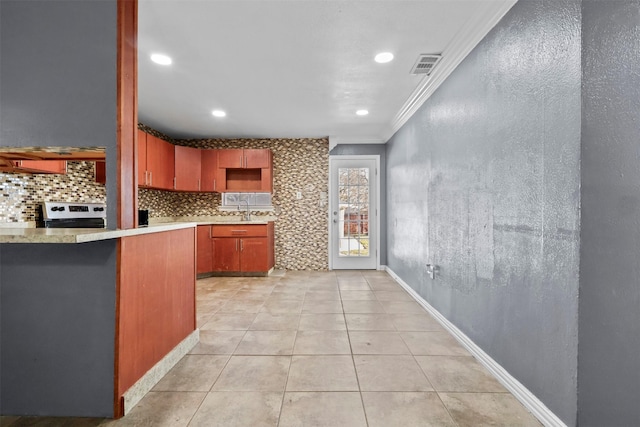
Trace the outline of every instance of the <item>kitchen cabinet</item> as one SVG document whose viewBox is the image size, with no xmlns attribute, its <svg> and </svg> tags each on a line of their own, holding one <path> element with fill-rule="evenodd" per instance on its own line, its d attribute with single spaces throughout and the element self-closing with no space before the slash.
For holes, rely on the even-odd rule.
<svg viewBox="0 0 640 427">
<path fill-rule="evenodd" d="M 213 250 L 211 230 L 211 225 L 202 225 L 197 227 L 197 273 L 200 274 L 213 271 Z"/>
<path fill-rule="evenodd" d="M 13 164 L 6 170 L 13 172 L 35 173 L 58 174 L 66 174 L 66 160 L 18 160 L 10 162 Z"/>
<path fill-rule="evenodd" d="M 274 245 L 274 223 L 270 222 L 266 224 L 245 224 L 198 226 L 198 263 L 197 270 L 198 274 L 213 272 L 214 274 L 219 273 L 257 275 L 266 275 L 275 266 Z"/>
<path fill-rule="evenodd" d="M 218 179 L 219 191 L 223 192 L 227 191 L 234 192 L 272 192 L 273 187 L 272 154 L 271 150 L 267 149 L 225 149 L 219 150 L 218 159 Z"/>
<path fill-rule="evenodd" d="M 96 182 L 101 184 L 106 185 L 106 162 L 104 161 L 96 161 L 94 170 L 95 174 L 95 180 Z"/>
<path fill-rule="evenodd" d="M 139 186 L 151 188 L 170 190 L 174 189 L 175 165 L 175 156 L 174 145 L 150 134 L 141 132 L 144 136 L 138 135 L 138 168 Z"/>
<path fill-rule="evenodd" d="M 212 238 L 213 258 L 213 267 L 211 271 L 218 272 L 238 272 L 242 271 L 240 261 L 240 256 L 239 247 L 240 243 L 237 238 Z"/>
<path fill-rule="evenodd" d="M 174 149 L 175 163 L 175 184 L 174 189 L 181 191 L 200 191 L 201 183 L 201 149 L 175 145 Z"/>
<path fill-rule="evenodd" d="M 222 150 L 210 149 L 201 149 L 201 184 L 200 191 L 207 192 L 214 192 L 218 191 L 217 187 L 218 177 L 218 152 Z"/>
<path fill-rule="evenodd" d="M 137 150 L 138 156 L 137 170 L 138 180 L 138 186 L 146 187 L 148 175 L 147 168 L 147 133 L 144 132 L 138 129 L 137 132 Z"/>
<path fill-rule="evenodd" d="M 254 169 L 267 168 L 271 166 L 271 151 L 268 149 L 221 149 L 219 152 L 219 167 L 222 168 L 249 169 Z"/>
</svg>

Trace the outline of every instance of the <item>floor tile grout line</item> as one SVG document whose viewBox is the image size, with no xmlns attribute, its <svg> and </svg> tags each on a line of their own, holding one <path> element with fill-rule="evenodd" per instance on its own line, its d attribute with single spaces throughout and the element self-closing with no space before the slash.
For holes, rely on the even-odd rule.
<svg viewBox="0 0 640 427">
<path fill-rule="evenodd" d="M 351 342 L 351 338 L 346 320 L 346 313 L 344 313 L 344 302 L 342 299 L 342 291 L 340 288 L 339 290 L 343 312 L 343 317 L 345 322 L 345 326 L 347 329 L 347 337 L 349 344 L 351 354 L 351 358 L 355 374 L 358 387 L 358 391 L 363 412 L 365 419 L 365 423 L 367 427 L 369 426 L 369 423 L 366 408 L 364 402 L 364 398 L 362 393 L 362 389 L 355 361 L 355 356 L 353 351 L 353 347 Z"/>
</svg>

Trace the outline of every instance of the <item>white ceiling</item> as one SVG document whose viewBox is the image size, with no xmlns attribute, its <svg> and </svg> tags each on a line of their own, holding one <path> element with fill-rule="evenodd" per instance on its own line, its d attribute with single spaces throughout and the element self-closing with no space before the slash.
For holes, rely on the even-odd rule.
<svg viewBox="0 0 640 427">
<path fill-rule="evenodd" d="M 176 138 L 221 138 L 331 137 L 334 143 L 384 143 L 399 128 L 517 0 L 373 0 L 297 0 L 139 0 L 138 76 L 139 121 Z M 418 56 L 424 53 L 440 53 L 444 56 L 431 77 L 411 75 L 410 71 Z M 151 53 L 164 53 L 173 59 L 173 65 L 161 66 L 149 61 Z M 377 64 L 372 58 L 381 51 L 391 51 L 396 57 L 390 64 Z M 216 118 L 211 115 L 213 109 L 226 110 L 227 118 Z M 370 114 L 362 117 L 354 115 L 357 109 L 368 109 Z"/>
</svg>

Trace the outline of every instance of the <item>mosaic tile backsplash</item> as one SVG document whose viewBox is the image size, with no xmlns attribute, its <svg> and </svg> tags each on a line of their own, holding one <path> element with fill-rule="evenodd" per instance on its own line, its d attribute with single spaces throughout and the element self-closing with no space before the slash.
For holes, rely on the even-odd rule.
<svg viewBox="0 0 640 427">
<path fill-rule="evenodd" d="M 253 217 L 276 215 L 275 234 L 276 268 L 291 270 L 328 270 L 328 233 L 326 196 L 328 192 L 328 139 L 208 139 L 174 140 L 141 125 L 141 129 L 175 144 L 199 148 L 267 148 L 272 150 L 273 156 L 274 189 L 272 201 L 276 212 L 256 212 Z M 149 209 L 152 217 L 241 215 L 237 212 L 219 211 L 221 200 L 219 194 L 199 193 L 183 193 L 145 189 L 139 189 L 138 195 L 140 209 Z M 302 192 L 302 199 L 296 199 L 296 192 Z"/>
<path fill-rule="evenodd" d="M 106 191 L 104 185 L 95 182 L 94 162 L 81 161 L 67 161 L 67 174 L 35 174 L 13 173 L 0 173 L 0 223 L 32 222 L 37 220 L 37 206 L 44 201 L 91 202 L 106 202 Z"/>
</svg>

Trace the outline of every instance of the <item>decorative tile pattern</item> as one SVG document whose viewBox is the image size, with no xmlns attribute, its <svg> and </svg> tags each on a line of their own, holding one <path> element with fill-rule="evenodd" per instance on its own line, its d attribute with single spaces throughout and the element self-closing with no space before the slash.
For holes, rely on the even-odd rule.
<svg viewBox="0 0 640 427">
<path fill-rule="evenodd" d="M 271 149 L 273 156 L 274 190 L 272 199 L 277 219 L 275 229 L 276 268 L 290 270 L 328 270 L 328 238 L 327 209 L 323 194 L 328 194 L 328 138 L 312 139 L 203 139 L 175 140 L 140 123 L 138 128 L 177 145 L 199 148 L 244 148 Z M 236 212 L 220 211 L 221 199 L 219 194 L 201 193 L 187 193 L 145 189 L 139 189 L 138 196 L 140 209 L 150 209 L 150 217 L 203 216 L 237 216 Z M 256 212 L 254 217 L 272 216 L 274 212 Z M 296 192 L 302 192 L 302 199 L 296 199 Z"/>
<path fill-rule="evenodd" d="M 80 161 L 67 161 L 67 174 L 36 174 L 14 173 L 0 173 L 0 223 L 28 222 L 37 220 L 37 209 L 39 204 L 44 201 L 89 202 L 106 202 L 106 190 L 104 185 L 95 182 L 94 162 Z"/>
</svg>

